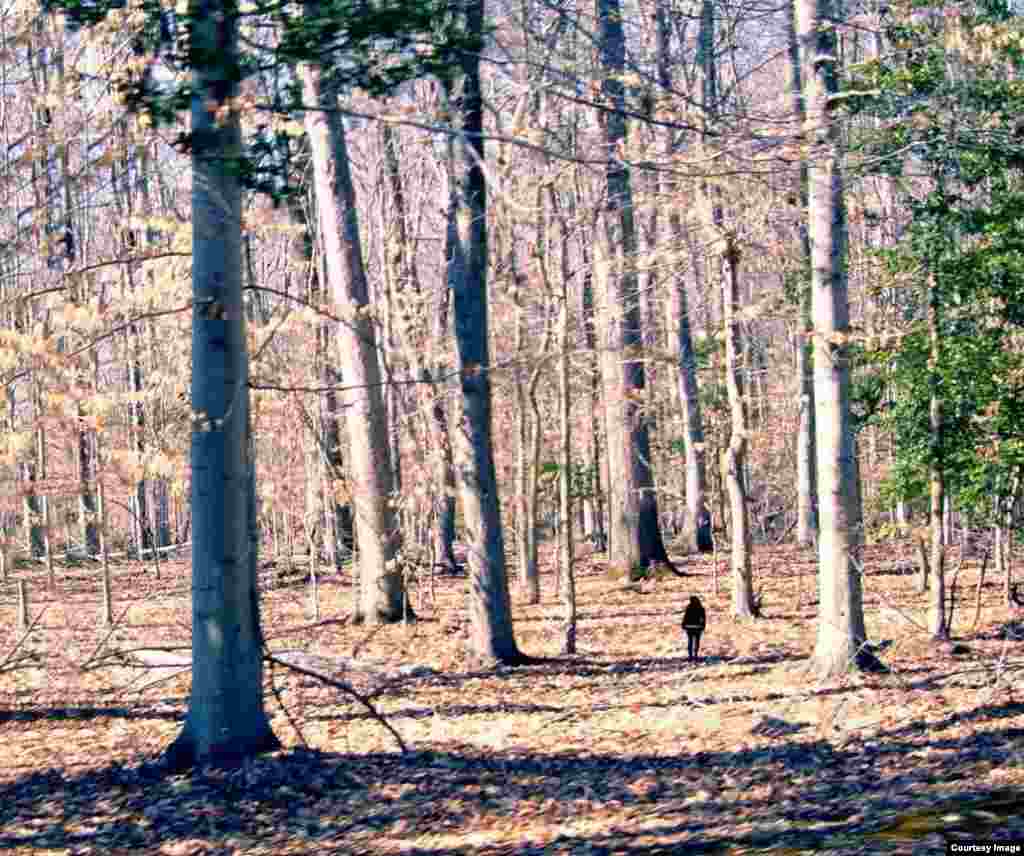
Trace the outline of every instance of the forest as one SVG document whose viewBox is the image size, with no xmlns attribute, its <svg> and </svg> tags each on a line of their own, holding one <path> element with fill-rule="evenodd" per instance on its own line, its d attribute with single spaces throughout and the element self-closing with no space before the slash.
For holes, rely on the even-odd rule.
<svg viewBox="0 0 1024 856">
<path fill-rule="evenodd" d="M 1024 24 L 1008 0 L 795 0 L 777 5 L 759 0 L 302 0 L 8 0 L 0 5 L 0 375 L 7 391 L 0 421 L 0 848 L 17 853 L 411 853 L 936 852 L 955 843 L 1024 842 L 1024 708 L 1017 699 L 1024 596 L 1012 574 L 1024 486 Z"/>
</svg>

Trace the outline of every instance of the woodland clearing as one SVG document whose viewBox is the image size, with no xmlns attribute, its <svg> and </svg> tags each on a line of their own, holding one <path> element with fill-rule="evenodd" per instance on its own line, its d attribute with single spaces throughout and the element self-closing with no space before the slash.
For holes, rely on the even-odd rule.
<svg viewBox="0 0 1024 856">
<path fill-rule="evenodd" d="M 22 567 L 13 578 L 30 580 L 34 627 L 27 637 L 17 627 L 13 582 L 0 589 L 0 850 L 16 854 L 445 854 L 616 853 L 944 853 L 947 840 L 1024 841 L 1024 705 L 1019 691 L 1021 617 L 1004 605 L 1000 580 L 985 581 L 979 624 L 972 630 L 978 564 L 963 564 L 952 630 L 968 651 L 937 650 L 923 632 L 925 602 L 896 547 L 867 547 L 863 596 L 868 629 L 891 672 L 818 685 L 805 670 L 816 636 L 815 555 L 788 546 L 755 550 L 755 583 L 762 590 L 764 619 L 742 624 L 731 618 L 727 579 L 721 559 L 716 597 L 710 556 L 684 560 L 687 578 L 664 578 L 632 592 L 612 583 L 595 557 L 582 557 L 577 567 L 580 654 L 560 658 L 560 618 L 550 555 L 545 552 L 542 605 L 514 604 L 515 633 L 523 651 L 545 660 L 533 666 L 473 672 L 466 664 L 460 621 L 466 578 L 444 577 L 412 587 L 418 623 L 368 629 L 347 624 L 351 586 L 325 577 L 318 587 L 322 622 L 310 622 L 308 585 L 261 572 L 263 625 L 269 649 L 307 669 L 350 684 L 395 729 L 407 751 L 359 699 L 306 674 L 268 663 L 266 705 L 284 749 L 234 768 L 165 776 L 152 763 L 180 729 L 188 697 L 189 568 L 185 561 L 163 562 L 159 581 L 150 566 L 126 563 L 115 568 L 115 629 L 99 626 L 99 572 L 88 566 L 59 570 L 57 593 L 46 592 L 44 572 Z M 679 619 L 694 592 L 703 599 L 710 620 L 700 663 L 688 663 Z"/>
</svg>

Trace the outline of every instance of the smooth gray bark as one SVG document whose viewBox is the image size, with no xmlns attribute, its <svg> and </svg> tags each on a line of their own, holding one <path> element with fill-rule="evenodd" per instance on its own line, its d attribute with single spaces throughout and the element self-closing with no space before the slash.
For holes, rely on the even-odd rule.
<svg viewBox="0 0 1024 856">
<path fill-rule="evenodd" d="M 192 387 L 193 423 L 191 456 L 193 597 L 192 682 L 188 714 L 183 731 L 167 750 L 166 760 L 173 769 L 204 763 L 227 764 L 278 745 L 263 708 L 262 639 L 252 533 L 252 465 L 249 441 L 248 359 L 241 282 L 241 188 L 232 161 L 240 152 L 239 116 L 231 109 L 220 119 L 217 112 L 230 104 L 236 91 L 237 21 L 234 8 L 218 0 L 192 0 L 194 89 L 192 105 L 193 163 L 193 272 Z"/>
<path fill-rule="evenodd" d="M 363 260 L 354 188 L 349 165 L 345 127 L 337 110 L 339 89 L 319 65 L 307 64 L 301 70 L 305 100 L 310 107 L 305 118 L 314 170 L 317 206 L 329 290 L 344 320 L 338 331 L 339 350 L 345 366 L 344 408 L 352 473 L 351 490 L 361 587 L 355 619 L 372 624 L 399 621 L 411 616 L 402 575 L 395 563 L 400 537 L 392 504 L 394 474 L 374 321 L 369 312 L 369 295 Z M 315 21 L 321 12 L 319 2 L 306 2 L 306 15 Z"/>
<path fill-rule="evenodd" d="M 674 330 L 678 356 L 677 387 L 680 400 L 685 451 L 685 492 L 686 512 L 681 535 L 685 553 L 698 552 L 698 533 L 700 521 L 707 505 L 707 478 L 704 430 L 699 395 L 697 364 L 692 335 L 692 326 L 685 278 L 680 270 L 674 277 L 669 289 L 669 322 Z M 656 15 L 659 82 L 664 92 L 671 91 L 673 84 L 669 54 L 671 22 L 667 2 L 658 2 Z M 668 214 L 669 238 L 676 253 L 681 253 L 685 242 L 685 229 L 677 199 L 679 192 L 678 183 L 667 174 L 663 180 L 663 192 L 666 199 L 672 200 Z M 675 132 L 670 130 L 667 134 L 666 155 L 670 157 L 675 153 Z"/>
<path fill-rule="evenodd" d="M 815 544 L 818 529 L 817 510 L 814 388 L 811 353 L 811 291 L 802 274 L 799 279 L 800 286 L 798 327 L 795 338 L 795 359 L 796 393 L 799 421 L 796 441 L 797 451 L 797 509 L 796 542 L 804 547 Z M 806 121 L 806 114 L 795 8 L 791 6 L 787 21 L 787 30 L 790 65 L 790 82 L 794 119 L 801 131 Z M 811 265 L 811 248 L 807 222 L 801 217 L 798 227 L 801 255 L 801 266 L 809 272 Z M 805 160 L 800 163 L 797 191 L 801 213 L 808 210 L 808 166 Z"/>
<path fill-rule="evenodd" d="M 732 612 L 735 617 L 751 618 L 756 615 L 754 600 L 750 555 L 751 542 L 744 472 L 747 444 L 747 415 L 739 369 L 739 358 L 741 347 L 737 312 L 739 300 L 739 251 L 730 238 L 724 254 L 726 266 L 723 282 L 723 299 L 725 338 L 725 378 L 730 409 L 730 439 L 724 453 L 723 473 L 729 498 L 731 529 Z"/>
<path fill-rule="evenodd" d="M 603 74 L 602 91 L 607 106 L 600 114 L 607 160 L 603 228 L 598 241 L 603 257 L 598 259 L 599 284 L 603 292 L 601 370 L 604 384 L 609 485 L 610 541 L 609 564 L 624 576 L 631 577 L 642 572 L 653 562 L 669 562 L 661 536 L 653 478 L 648 424 L 642 412 L 646 382 L 643 355 L 643 328 L 636 263 L 637 241 L 630 170 L 618 153 L 626 138 L 625 91 L 622 77 L 625 71 L 625 37 L 620 0 L 597 0 L 599 47 Z"/>
<path fill-rule="evenodd" d="M 448 280 L 454 296 L 454 316 L 460 387 L 460 416 L 454 431 L 454 462 L 469 544 L 469 652 L 481 661 L 512 663 L 524 661 L 514 636 L 492 438 L 492 397 L 490 373 L 487 272 L 488 268 L 487 189 L 484 169 L 483 108 L 479 52 L 484 46 L 484 0 L 467 0 L 464 9 L 466 31 L 476 42 L 475 50 L 469 46 L 459 55 L 462 86 L 460 112 L 462 121 L 461 134 L 449 140 L 449 156 L 452 184 L 447 231 Z"/>
<path fill-rule="evenodd" d="M 812 314 L 814 326 L 814 380 L 819 508 L 819 613 L 814 665 L 820 677 L 836 676 L 854 670 L 878 665 L 867 647 L 858 552 L 862 537 L 853 427 L 850 408 L 849 315 L 846 261 L 846 220 L 838 125 L 832 114 L 831 96 L 837 92 L 837 42 L 834 25 L 837 10 L 833 0 L 795 0 L 807 112 L 805 133 L 809 147 L 808 192 L 808 220 L 812 254 Z"/>
</svg>

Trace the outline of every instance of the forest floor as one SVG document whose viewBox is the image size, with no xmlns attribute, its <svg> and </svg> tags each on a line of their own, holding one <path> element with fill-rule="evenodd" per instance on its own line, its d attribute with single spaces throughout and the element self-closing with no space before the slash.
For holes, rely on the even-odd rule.
<svg viewBox="0 0 1024 856">
<path fill-rule="evenodd" d="M 731 618 L 728 580 L 720 563 L 717 594 L 711 557 L 684 559 L 685 579 L 671 577 L 630 592 L 608 578 L 600 561 L 585 556 L 578 566 L 579 654 L 563 658 L 554 574 L 543 574 L 544 602 L 528 607 L 513 592 L 515 631 L 522 650 L 547 660 L 537 665 L 476 672 L 466 664 L 462 619 L 466 578 L 425 580 L 412 592 L 418 622 L 369 630 L 344 623 L 352 594 L 348 583 L 320 582 L 320 623 L 310 619 L 310 587 L 302 580 L 265 587 L 262 614 L 269 647 L 282 658 L 351 685 L 386 721 L 388 728 L 357 698 L 307 674 L 268 664 L 266 707 L 284 748 L 234 770 L 163 776 L 153 761 L 181 729 L 188 696 L 189 581 L 186 562 L 163 562 L 158 580 L 151 565 L 119 565 L 115 570 L 115 628 L 106 630 L 99 619 L 98 572 L 93 568 L 58 568 L 55 592 L 39 570 L 16 569 L 0 589 L 0 850 L 18 854 L 480 854 L 801 853 L 945 853 L 947 842 L 1024 843 L 1024 700 L 1020 696 L 1022 622 L 1003 604 L 1001 580 L 986 580 L 974 628 L 978 566 L 966 562 L 959 576 L 953 632 L 967 651 L 936 650 L 923 632 L 924 604 L 898 546 L 868 547 L 864 585 L 867 625 L 890 671 L 820 684 L 806 668 L 817 637 L 814 554 L 782 546 L 755 551 L 756 585 L 763 590 L 763 619 L 743 624 Z M 701 661 L 689 663 L 679 624 L 685 603 L 697 592 L 710 613 Z M 29 580 L 31 633 L 17 629 L 15 579 Z"/>
</svg>

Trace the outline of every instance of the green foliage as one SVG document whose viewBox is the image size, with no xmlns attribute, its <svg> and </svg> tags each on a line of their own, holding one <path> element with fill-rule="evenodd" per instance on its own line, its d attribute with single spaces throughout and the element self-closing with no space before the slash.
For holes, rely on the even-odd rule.
<svg viewBox="0 0 1024 856">
<path fill-rule="evenodd" d="M 899 244 L 881 253 L 889 276 L 900 285 L 902 329 L 889 345 L 860 349 L 855 357 L 864 368 L 853 393 L 864 418 L 889 425 L 896 438 L 896 462 L 885 490 L 893 498 L 913 499 L 925 495 L 928 467 L 937 462 L 960 509 L 991 510 L 993 499 L 1007 490 L 1024 463 L 1020 448 L 1024 445 L 1024 362 L 1021 355 L 1024 327 L 1024 147 L 1018 116 L 1024 114 L 1024 83 L 1020 82 L 1022 32 L 999 1 L 966 11 L 960 6 L 917 3 L 915 15 L 893 14 L 886 35 L 893 51 L 852 71 L 850 88 L 879 93 L 847 100 L 847 109 L 873 121 L 859 123 L 853 137 L 855 151 L 861 154 L 860 171 L 892 175 L 913 217 Z M 940 361 L 935 367 L 929 364 L 930 344 L 924 316 L 930 293 L 939 297 Z M 942 403 L 943 430 L 939 444 L 930 436 L 929 403 L 934 391 Z"/>
</svg>

